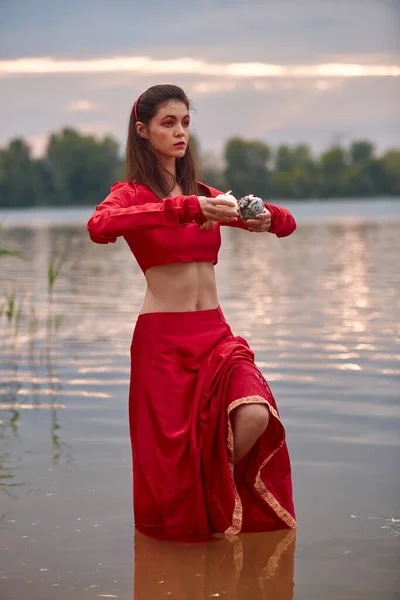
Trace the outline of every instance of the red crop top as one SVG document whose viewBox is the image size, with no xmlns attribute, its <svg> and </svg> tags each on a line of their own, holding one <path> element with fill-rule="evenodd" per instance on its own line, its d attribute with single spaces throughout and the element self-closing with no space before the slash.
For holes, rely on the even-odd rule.
<svg viewBox="0 0 400 600">
<path fill-rule="evenodd" d="M 216 223 L 213 229 L 207 230 L 199 228 L 206 220 L 202 212 L 196 195 L 167 198 L 160 200 L 146 187 L 137 183 L 117 182 L 111 188 L 111 192 L 97 208 L 87 224 L 90 237 L 96 243 L 114 243 L 119 235 L 124 237 L 143 272 L 152 267 L 176 263 L 203 262 L 217 263 L 219 250 L 221 242 L 220 225 L 225 225 L 247 229 L 247 225 L 239 219 L 230 223 Z M 296 224 L 290 212 L 283 208 L 266 204 L 272 216 L 272 222 L 269 232 L 281 237 L 289 235 L 295 230 Z M 215 197 L 222 192 L 203 184 L 199 184 L 204 196 Z"/>
</svg>

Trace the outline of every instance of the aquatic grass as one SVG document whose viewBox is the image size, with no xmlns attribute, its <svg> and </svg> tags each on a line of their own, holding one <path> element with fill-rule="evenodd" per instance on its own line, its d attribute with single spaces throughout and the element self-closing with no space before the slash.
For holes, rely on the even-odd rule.
<svg viewBox="0 0 400 600">
<path fill-rule="evenodd" d="M 59 277 L 62 268 L 68 258 L 69 248 L 69 241 L 62 252 L 53 251 L 48 263 L 47 270 L 47 289 L 46 350 L 49 354 L 54 335 L 59 331 L 63 318 L 61 315 L 53 316 L 54 287 Z M 24 298 L 18 297 L 16 289 L 9 290 L 5 290 L 3 296 L 5 301 L 0 306 L 0 320 L 4 314 L 9 325 L 14 321 L 14 341 L 18 335 L 23 315 L 23 304 Z M 33 338 L 37 334 L 39 323 L 33 303 L 31 302 L 30 312 L 28 322 L 29 339 L 33 342 Z M 11 250 L 4 247 L 0 247 L 0 257 L 12 257 L 27 260 L 22 252 Z M 0 224 L 0 232 L 2 225 Z"/>
<path fill-rule="evenodd" d="M 58 421 L 58 417 L 57 410 L 53 407 L 50 412 L 50 419 L 51 417 L 50 426 L 51 437 L 53 449 L 53 454 L 52 458 L 53 464 L 59 464 L 61 457 L 62 457 L 63 443 L 60 439 L 60 437 L 57 432 L 61 427 Z"/>
<path fill-rule="evenodd" d="M 0 258 L 3 257 L 12 257 L 19 258 L 25 260 L 25 257 L 22 252 L 11 250 L 7 248 L 3 247 L 0 246 Z M 3 227 L 3 223 L 0 223 L 0 231 L 1 231 Z"/>
<path fill-rule="evenodd" d="M 7 290 L 6 289 L 4 293 L 5 303 L 6 301 L 5 308 L 5 315 L 9 324 L 11 323 L 15 314 L 16 298 L 16 292 L 15 288 L 11 291 Z"/>
<path fill-rule="evenodd" d="M 13 497 L 11 492 L 13 488 L 25 486 L 27 482 L 23 482 L 15 483 L 11 481 L 16 477 L 9 469 L 1 464 L 6 461 L 9 456 L 10 455 L 7 453 L 0 456 L 0 491 L 5 492 L 9 497 Z M 1 524 L 1 517 L 0 522 Z"/>
<path fill-rule="evenodd" d="M 54 334 L 58 332 L 63 318 L 60 314 L 54 317 L 53 312 L 54 287 L 58 279 L 63 266 L 67 260 L 69 251 L 69 243 L 67 242 L 64 249 L 61 253 L 53 252 L 48 264 L 47 273 L 47 322 L 46 349 L 46 354 L 49 355 L 50 353 Z"/>
<path fill-rule="evenodd" d="M 15 359 L 11 365 L 11 357 L 10 360 L 10 366 L 12 370 L 11 381 L 5 382 L 5 388 L 6 394 L 1 396 L 0 407 L 4 406 L 3 402 L 11 404 L 9 410 L 10 414 L 7 420 L 4 424 L 11 428 L 12 432 L 16 437 L 18 434 L 18 422 L 20 419 L 20 411 L 17 406 L 19 392 L 22 387 L 22 383 L 18 381 L 18 365 Z"/>
<path fill-rule="evenodd" d="M 5 248 L 0 248 L 0 257 L 6 257 L 4 256 L 11 257 L 16 257 L 25 260 L 25 259 L 24 255 L 20 252 L 16 251 L 12 251 Z"/>
<path fill-rule="evenodd" d="M 9 421 L 14 434 L 17 434 L 18 432 L 17 423 L 20 419 L 20 412 L 18 409 L 14 408 L 12 410 L 12 415 Z"/>
<path fill-rule="evenodd" d="M 70 445 L 62 441 L 58 432 L 61 428 L 58 418 L 57 403 L 57 391 L 62 390 L 62 383 L 57 383 L 58 379 L 57 374 L 53 369 L 53 366 L 51 361 L 51 357 L 48 357 L 47 366 L 47 376 L 49 388 L 55 392 L 51 397 L 50 418 L 50 433 L 53 450 L 52 460 L 53 464 L 58 465 L 63 457 L 67 463 L 74 461 L 70 451 L 71 449 Z"/>
<path fill-rule="evenodd" d="M 52 297 L 55 284 L 59 276 L 62 267 L 66 261 L 68 256 L 69 248 L 69 244 L 67 244 L 63 252 L 58 255 L 54 252 L 49 261 L 47 273 L 48 277 L 48 293 L 49 297 Z"/>
<path fill-rule="evenodd" d="M 16 340 L 17 339 L 20 327 L 21 320 L 23 315 L 23 309 L 24 297 L 21 297 L 19 301 L 18 307 L 16 308 L 14 320 L 14 340 Z"/>
<path fill-rule="evenodd" d="M 13 347 L 16 347 L 18 336 L 23 315 L 24 295 L 17 296 L 17 292 L 15 288 L 7 290 L 4 290 L 3 296 L 5 301 L 0 309 L 0 317 L 5 315 L 7 324 L 10 329 L 13 328 L 12 335 Z"/>
<path fill-rule="evenodd" d="M 56 333 L 58 332 L 61 326 L 63 320 L 63 316 L 61 315 L 56 315 L 54 321 L 54 329 Z"/>
<path fill-rule="evenodd" d="M 11 291 L 5 290 L 3 295 L 6 303 L 0 305 L 0 318 L 1 320 L 4 314 L 9 324 L 9 326 L 14 319 L 14 343 L 15 343 L 19 330 L 23 314 L 23 299 L 22 300 L 17 299 L 17 293 L 15 288 Z M 22 252 L 11 250 L 4 247 L 0 247 L 0 258 L 11 257 L 18 258 L 26 261 L 26 259 Z M 0 223 L 0 231 L 2 227 L 2 223 Z"/>
<path fill-rule="evenodd" d="M 0 319 L 2 323 L 5 319 L 7 330 L 7 337 L 11 343 L 8 344 L 10 353 L 8 359 L 14 370 L 18 370 L 16 349 L 22 320 L 24 315 L 23 307 L 25 298 L 23 294 L 18 294 L 16 287 L 7 289 L 6 287 L 3 292 L 3 301 L 0 305 Z M 18 432 L 18 422 L 20 418 L 20 411 L 12 407 L 10 416 L 6 423 L 11 429 L 15 436 Z M 5 258 L 16 258 L 26 260 L 24 255 L 20 252 L 7 249 L 8 248 L 0 247 L 0 257 Z M 22 385 L 13 383 L 9 386 L 8 395 L 13 405 L 17 399 L 16 395 Z M 1 482 L 2 479 L 7 478 L 2 472 L 2 467 L 0 463 L 0 486 L 5 492 L 8 488 L 16 486 L 20 484 L 7 483 Z"/>
<path fill-rule="evenodd" d="M 29 323 L 28 321 L 29 328 L 29 332 L 34 335 L 37 331 L 39 326 L 39 319 L 37 315 L 35 306 L 34 303 L 33 296 L 32 294 L 30 302 L 29 315 Z"/>
<path fill-rule="evenodd" d="M 4 524 L 6 521 L 6 519 L 10 513 L 10 511 L 8 511 L 0 515 L 0 525 Z"/>
<path fill-rule="evenodd" d="M 21 324 L 23 317 L 24 296 L 20 294 L 18 297 L 16 288 L 4 289 L 3 296 L 5 301 L 2 307 L 1 316 L 5 315 L 7 337 L 9 342 L 7 345 L 8 351 L 5 355 L 10 367 L 16 374 L 12 381 L 7 383 L 7 394 L 5 398 L 13 404 L 17 402 L 17 395 L 23 384 L 17 382 L 18 364 L 18 360 L 20 357 L 17 351 L 19 334 Z M 11 408 L 11 413 L 6 423 L 11 429 L 15 436 L 18 434 L 18 422 L 20 418 L 20 411 L 15 408 Z M 1 478 L 1 470 L 0 472 L 0 480 Z M 6 487 L 10 487 L 9 483 Z"/>
<path fill-rule="evenodd" d="M 20 293 L 17 287 L 4 289 L 0 297 L 0 322 L 5 325 L 11 353 L 8 358 L 13 369 L 18 370 L 16 350 L 16 343 L 21 331 L 21 323 L 25 320 L 28 333 L 28 354 L 31 364 L 36 363 L 37 353 L 41 351 L 38 345 L 40 340 L 39 334 L 41 319 L 35 305 L 34 291 L 30 291 L 28 306 L 24 315 L 25 295 Z M 54 249 L 48 261 L 47 268 L 47 312 L 44 316 L 45 324 L 45 332 L 43 360 L 47 364 L 48 384 L 55 392 L 63 386 L 56 386 L 54 381 L 52 364 L 54 360 L 53 349 L 54 338 L 58 334 L 63 321 L 63 315 L 54 314 L 54 304 L 55 288 L 63 267 L 67 260 L 69 252 L 69 240 L 67 240 L 62 251 Z M 60 426 L 54 396 L 50 408 L 50 434 L 53 450 L 53 463 L 58 465 L 63 458 L 69 463 L 73 459 L 70 452 L 70 447 L 60 439 Z M 10 400 L 10 412 L 7 420 L 2 423 L 12 431 L 14 435 L 18 435 L 20 416 L 17 400 L 17 395 L 21 385 L 9 382 L 6 398 Z M 4 457 L 0 455 L 0 490 L 10 495 L 11 489 L 25 484 L 14 483 L 12 479 L 13 475 L 6 471 L 2 464 Z M 16 258 L 26 260 L 22 253 L 0 246 L 0 255 L 4 260 Z"/>
<path fill-rule="evenodd" d="M 33 295 L 31 297 L 29 309 L 28 325 L 29 343 L 29 353 L 31 358 L 33 358 L 36 338 L 39 328 L 39 319 L 37 315 L 36 310 L 33 299 Z"/>
</svg>

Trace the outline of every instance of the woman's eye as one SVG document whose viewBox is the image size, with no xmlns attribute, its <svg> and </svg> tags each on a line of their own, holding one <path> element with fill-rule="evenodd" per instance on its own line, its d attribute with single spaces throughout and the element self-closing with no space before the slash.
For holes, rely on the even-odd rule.
<svg viewBox="0 0 400 600">
<path fill-rule="evenodd" d="M 169 122 L 165 122 L 164 125 L 168 126 L 172 125 L 172 121 L 167 121 Z"/>
<path fill-rule="evenodd" d="M 189 121 L 185 121 L 183 124 L 184 127 L 189 127 L 190 123 Z"/>
</svg>

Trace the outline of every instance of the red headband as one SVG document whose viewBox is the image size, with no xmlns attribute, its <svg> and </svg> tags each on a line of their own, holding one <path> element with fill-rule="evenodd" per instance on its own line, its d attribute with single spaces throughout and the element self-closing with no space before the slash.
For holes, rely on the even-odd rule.
<svg viewBox="0 0 400 600">
<path fill-rule="evenodd" d="M 142 93 L 141 93 L 137 99 L 134 104 L 134 113 L 136 121 L 136 123 L 139 119 L 138 118 L 138 114 L 137 110 L 138 104 L 144 92 Z"/>
</svg>

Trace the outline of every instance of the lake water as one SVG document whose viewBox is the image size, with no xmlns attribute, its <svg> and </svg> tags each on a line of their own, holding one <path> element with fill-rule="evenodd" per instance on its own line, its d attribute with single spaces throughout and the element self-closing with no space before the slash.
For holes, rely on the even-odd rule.
<svg viewBox="0 0 400 600">
<path fill-rule="evenodd" d="M 114 598 L 134 600 L 227 598 L 237 600 L 392 600 L 399 598 L 400 530 L 400 404 L 399 400 L 400 202 L 384 200 L 367 202 L 287 203 L 298 220 L 298 231 L 286 240 L 224 228 L 219 264 L 216 269 L 221 306 L 235 333 L 246 337 L 256 353 L 257 363 L 272 387 L 286 428 L 292 460 L 298 531 L 240 536 L 239 540 L 187 546 L 159 542 L 134 534 L 131 503 L 131 464 L 127 408 L 130 339 L 144 291 L 143 276 L 122 240 L 109 246 L 94 245 L 84 229 L 91 208 L 0 212 L 0 246 L 23 252 L 25 259 L 0 257 L 3 314 L 0 325 L 0 599 L 67 600 Z M 68 245 L 68 255 L 55 284 L 52 303 L 48 303 L 47 268 L 53 248 L 60 252 Z M 13 311 L 21 316 L 11 317 L 13 289 L 16 293 Z M 53 323 L 53 340 L 48 336 Z"/>
</svg>

